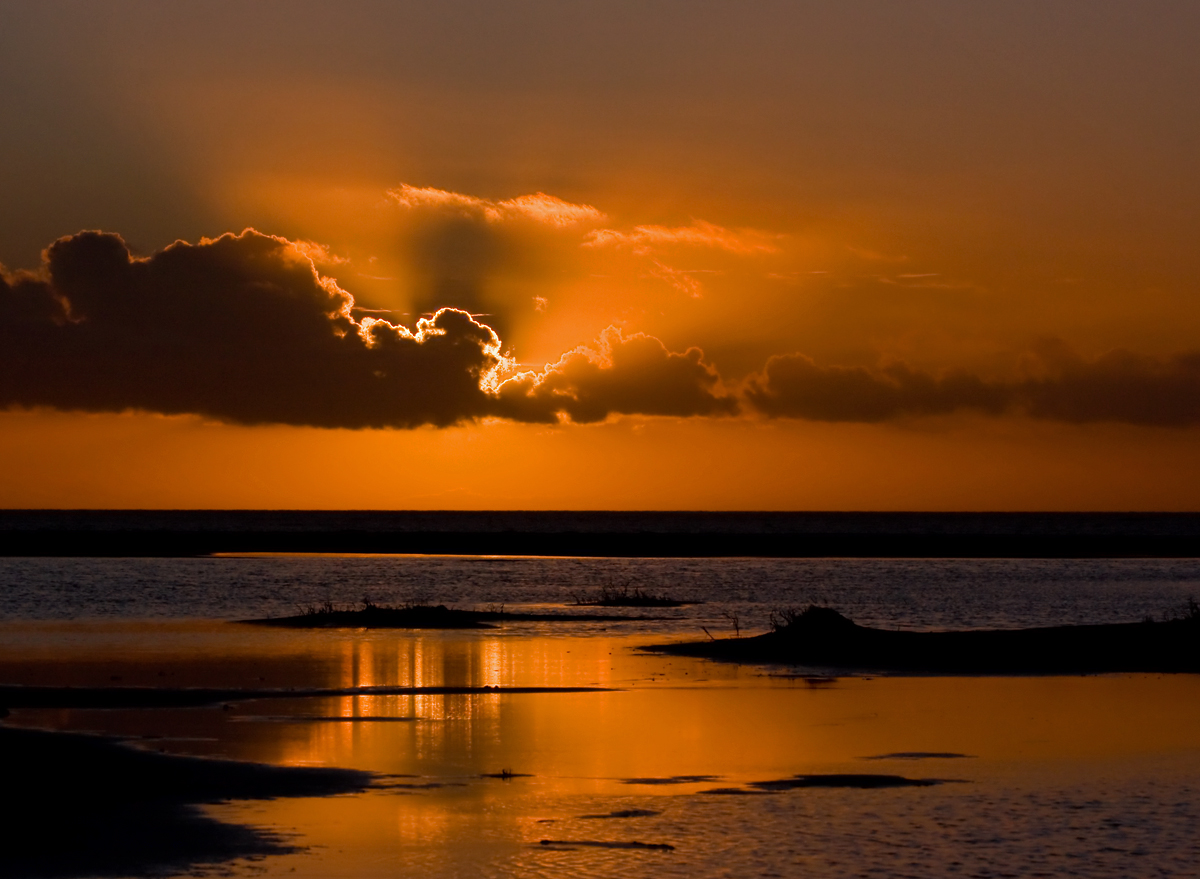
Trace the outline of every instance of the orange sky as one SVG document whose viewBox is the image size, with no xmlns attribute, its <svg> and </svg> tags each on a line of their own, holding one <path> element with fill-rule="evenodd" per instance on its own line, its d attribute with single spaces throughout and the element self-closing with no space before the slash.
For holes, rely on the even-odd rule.
<svg viewBox="0 0 1200 879">
<path fill-rule="evenodd" d="M 0 507 L 108 507 L 907 509 L 1200 509 L 1199 171 L 1194 159 L 1200 116 L 1199 12 L 1189 3 L 999 4 L 570 4 L 442 4 L 210 4 L 187 10 L 146 3 L 5 5 L 0 15 L 0 265 Z M 50 243 L 91 228 L 112 237 L 73 237 L 42 259 Z"/>
</svg>

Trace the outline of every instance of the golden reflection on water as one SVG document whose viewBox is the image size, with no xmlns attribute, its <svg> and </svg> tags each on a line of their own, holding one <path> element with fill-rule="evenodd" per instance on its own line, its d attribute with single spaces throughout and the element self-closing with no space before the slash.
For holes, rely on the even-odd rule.
<svg viewBox="0 0 1200 879">
<path fill-rule="evenodd" d="M 1200 676 L 1121 676 L 1022 678 L 848 678 L 825 684 L 682 660 L 635 656 L 621 639 L 525 639 L 458 641 L 435 639 L 398 651 L 398 667 L 424 670 L 404 682 L 505 685 L 622 683 L 608 692 L 336 698 L 327 701 L 350 716 L 416 716 L 413 723 L 296 724 L 299 734 L 269 756 L 284 762 L 364 767 L 398 775 L 414 788 L 366 795 L 350 801 L 279 801 L 266 814 L 274 825 L 299 828 L 321 853 L 278 861 L 279 868 L 314 876 L 382 875 L 402 868 L 423 874 L 460 875 L 506 862 L 514 875 L 563 869 L 586 875 L 662 875 L 668 864 L 639 855 L 547 854 L 537 843 L 545 838 L 634 839 L 698 848 L 697 835 L 722 839 L 746 819 L 783 842 L 799 832 L 787 810 L 800 798 L 826 801 L 833 822 L 851 822 L 850 835 L 869 831 L 852 823 L 863 808 L 884 822 L 915 822 L 910 834 L 944 832 L 912 809 L 940 808 L 942 818 L 989 807 L 1005 790 L 1083 784 L 1085 801 L 1104 801 L 1114 778 L 1141 784 L 1200 777 Z M 872 772 L 959 779 L 966 783 L 919 791 L 794 793 L 771 799 L 695 796 L 706 789 L 819 772 Z M 581 815 L 629 808 L 652 809 L 666 817 L 620 822 L 581 821 Z M 953 752 L 969 757 L 925 760 L 862 759 L 899 752 Z M 666 785 L 644 783 L 650 779 L 713 775 L 710 781 Z M 506 781 L 479 777 L 506 768 L 530 775 Z M 321 701 L 289 704 L 288 710 L 325 714 Z M 704 865 L 680 855 L 675 869 L 683 875 Z M 1030 820 L 1054 826 L 1061 816 L 1053 809 Z M 262 724 L 261 741 L 281 742 L 269 724 Z M 730 674 L 717 680 L 702 679 L 714 671 Z"/>
<path fill-rule="evenodd" d="M 587 812 L 672 801 L 677 795 L 806 773 L 877 772 L 964 779 L 971 784 L 920 796 L 951 798 L 1000 784 L 1043 785 L 1050 778 L 1147 774 L 1165 780 L 1200 771 L 1200 675 L 1122 675 L 1079 677 L 863 677 L 824 681 L 769 674 L 767 670 L 638 653 L 646 635 L 567 637 L 530 628 L 488 633 L 271 632 L 227 627 L 196 631 L 177 641 L 148 629 L 150 643 L 78 636 L 62 640 L 55 654 L 59 683 L 105 682 L 118 670 L 124 683 L 242 685 L 250 677 L 268 677 L 294 686 L 529 687 L 599 687 L 592 692 L 374 695 L 276 699 L 233 703 L 228 710 L 16 712 L 12 722 L 166 737 L 163 747 L 287 764 L 356 767 L 390 775 L 400 787 L 348 799 L 300 800 L 222 807 L 220 813 L 298 830 L 327 853 L 269 860 L 314 875 L 366 875 L 404 853 L 405 863 L 435 869 L 464 845 L 484 861 L 555 834 L 542 821 L 572 821 Z M 0 645 L 0 671 L 12 682 L 46 675 L 37 655 L 21 660 L 19 636 Z M 865 759 L 900 752 L 943 752 L 970 755 L 959 759 Z M 663 785 L 627 781 L 674 776 L 713 776 L 713 781 Z M 481 777 L 507 769 L 529 775 L 508 781 Z M 586 832 L 629 833 L 610 824 Z"/>
<path fill-rule="evenodd" d="M 530 628 L 491 632 L 289 632 L 234 626 L 187 627 L 190 638 L 174 638 L 150 625 L 119 624 L 119 637 L 84 638 L 79 628 L 60 624 L 57 645 L 51 627 L 41 627 L 39 643 L 54 659 L 53 680 L 47 680 L 49 664 L 18 637 L 0 638 L 0 673 L 6 682 L 161 686 L 474 687 L 610 687 L 607 693 L 369 695 L 237 703 L 216 717 L 222 729 L 238 718 L 253 716 L 340 717 L 348 722 L 237 723 L 233 740 L 252 741 L 255 759 L 425 772 L 470 764 L 470 772 L 509 768 L 552 775 L 736 774 L 830 765 L 895 751 L 955 751 L 990 759 L 1021 760 L 1135 753 L 1200 747 L 1200 675 L 1122 675 L 1075 677 L 849 677 L 830 682 L 771 674 L 771 670 L 639 653 L 649 635 L 561 636 Z M 104 712 L 152 722 L 172 712 Z M 417 718 L 412 723 L 355 722 L 355 718 Z M 204 712 L 193 710 L 186 716 L 196 723 Z"/>
<path fill-rule="evenodd" d="M 495 771 L 505 767 L 549 777 L 621 778 L 626 776 L 691 774 L 740 776 L 856 763 L 866 756 L 908 751 L 957 752 L 988 760 L 1069 759 L 1200 747 L 1200 678 L 1193 676 L 988 677 L 844 678 L 831 683 L 769 675 L 760 670 L 638 654 L 632 649 L 645 638 L 500 637 L 459 639 L 416 635 L 387 641 L 350 639 L 343 644 L 340 686 L 584 686 L 612 688 L 612 692 L 390 696 L 348 696 L 308 701 L 296 712 L 351 718 L 418 718 L 411 724 L 372 722 L 304 725 L 307 734 L 273 757 L 279 761 L 361 766 L 395 772 Z"/>
</svg>

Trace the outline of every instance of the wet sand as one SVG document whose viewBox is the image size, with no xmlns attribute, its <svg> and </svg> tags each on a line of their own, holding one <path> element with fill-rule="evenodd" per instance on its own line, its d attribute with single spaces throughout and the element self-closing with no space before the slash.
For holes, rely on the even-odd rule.
<svg viewBox="0 0 1200 879">
<path fill-rule="evenodd" d="M 301 768 L 163 754 L 134 748 L 114 738 L 0 726 L 0 763 L 10 804 L 5 820 L 5 843 L 0 848 L 0 874 L 9 877 L 44 877 L 154 875 L 187 871 L 201 865 L 294 852 L 299 849 L 287 836 L 276 831 L 218 821 L 198 810 L 197 806 L 231 800 L 254 800 L 359 793 L 371 787 L 372 775 L 363 771 L 329 768 Z"/>
</svg>

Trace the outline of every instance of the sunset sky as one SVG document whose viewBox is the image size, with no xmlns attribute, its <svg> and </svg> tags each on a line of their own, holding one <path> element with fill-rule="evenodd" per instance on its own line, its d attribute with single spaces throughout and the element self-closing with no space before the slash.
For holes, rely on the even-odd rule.
<svg viewBox="0 0 1200 879">
<path fill-rule="evenodd" d="M 0 3 L 0 507 L 564 509 L 1200 510 L 1200 6 L 1192 2 L 403 3 Z"/>
</svg>

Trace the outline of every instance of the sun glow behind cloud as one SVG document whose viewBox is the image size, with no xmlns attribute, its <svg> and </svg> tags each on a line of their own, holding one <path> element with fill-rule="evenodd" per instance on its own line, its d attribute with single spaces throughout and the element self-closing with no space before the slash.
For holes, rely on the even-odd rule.
<svg viewBox="0 0 1200 879">
<path fill-rule="evenodd" d="M 936 17 L 877 3 L 869 15 L 796 4 L 739 10 L 736 28 L 719 8 L 700 3 L 683 29 L 668 11 L 642 6 L 619 28 L 608 11 L 480 8 L 470 22 L 441 7 L 336 13 L 301 1 L 298 14 L 247 13 L 235 29 L 220 6 L 77 9 L 68 18 L 35 4 L 11 11 L 0 34 L 0 67 L 15 86 L 0 96 L 12 125 L 0 132 L 0 259 L 8 265 L 2 288 L 9 396 L 34 410 L 13 415 L 13 462 L 53 446 L 64 460 L 120 436 L 119 421 L 178 452 L 163 481 L 203 458 L 230 498 L 240 490 L 199 446 L 262 436 L 335 459 L 438 461 L 449 483 L 461 462 L 473 462 L 444 503 L 585 505 L 830 506 L 1140 506 L 1187 505 L 1187 439 L 1196 429 L 1196 194 L 1193 11 L 1160 5 L 1133 21 L 1102 3 L 1083 12 L 938 4 Z M 186 316 L 164 299 L 67 327 L 53 297 L 75 284 L 72 308 L 95 307 L 107 282 L 37 266 L 40 248 L 93 227 L 120 234 L 132 252 L 123 272 L 162 273 L 177 253 L 205 251 L 225 230 L 263 229 L 264 257 L 223 262 L 213 291 L 192 289 Z M 44 406 L 91 411 L 99 408 L 202 413 L 226 421 L 194 429 L 194 415 L 59 415 Z M 155 454 L 148 439 L 111 478 L 110 490 Z M 672 469 L 668 447 L 706 449 L 687 473 Z M 409 353 L 422 363 L 411 386 L 394 375 Z M 320 502 L 356 506 L 353 494 L 325 487 Z M 699 472 L 714 473 L 712 494 L 682 486 Z M 521 464 L 526 454 L 551 462 L 552 475 Z M 1075 459 L 1104 474 L 1094 486 L 1079 474 Z M 399 476 L 387 483 L 394 498 L 409 497 Z M 9 487 L 23 478 L 14 462 L 2 475 Z M 28 426 L 40 418 L 63 443 Z M 408 429 L 354 432 L 361 423 Z M 218 290 L 243 291 L 234 308 Z"/>
</svg>

